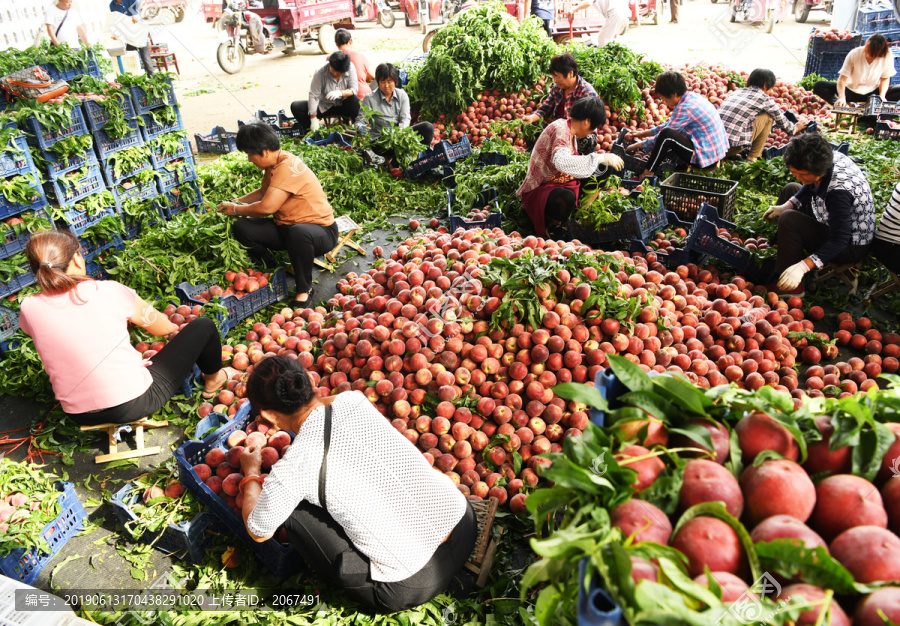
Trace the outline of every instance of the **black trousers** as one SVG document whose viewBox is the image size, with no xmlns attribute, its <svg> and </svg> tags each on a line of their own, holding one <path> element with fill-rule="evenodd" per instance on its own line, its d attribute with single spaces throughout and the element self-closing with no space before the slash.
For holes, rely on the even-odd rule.
<svg viewBox="0 0 900 626">
<path fill-rule="evenodd" d="M 435 130 L 433 124 L 426 122 L 421 122 L 411 126 L 411 129 L 420 135 L 422 139 L 422 143 L 427 147 L 430 147 L 434 137 Z"/>
<path fill-rule="evenodd" d="M 876 259 L 887 269 L 896 274 L 900 274 L 900 244 L 889 242 L 881 239 L 875 238 L 872 245 L 871 252 Z"/>
<path fill-rule="evenodd" d="M 187 325 L 152 358 L 148 369 L 154 381 L 142 396 L 120 405 L 95 412 L 70 415 L 80 425 L 94 425 L 108 423 L 127 423 L 154 414 L 177 393 L 195 364 L 207 375 L 217 373 L 221 368 L 221 344 L 219 332 L 214 322 L 208 318 L 198 318 Z"/>
<path fill-rule="evenodd" d="M 320 120 L 328 118 L 349 118 L 352 122 L 358 117 L 360 110 L 360 100 L 354 96 L 345 99 L 323 112 L 321 109 L 317 111 L 317 116 Z M 309 104 L 307 100 L 293 101 L 290 107 L 293 115 L 305 132 L 307 132 L 310 126 L 309 111 Z"/>
<path fill-rule="evenodd" d="M 126 46 L 126 50 L 132 51 L 137 50 L 139 54 L 147 76 L 155 74 L 155 67 L 152 61 L 150 44 L 146 45 L 145 47 L 138 48 L 129 44 Z"/>
<path fill-rule="evenodd" d="M 826 243 L 830 236 L 830 228 L 816 220 L 810 207 L 804 206 L 799 209 L 789 209 L 782 212 L 778 221 L 778 236 L 776 272 L 780 275 L 784 270 L 805 258 Z M 828 262 L 839 264 L 854 263 L 863 259 L 867 255 L 871 245 L 856 246 L 852 244 Z M 800 184 L 790 183 L 783 189 L 779 201 L 783 196 L 785 202 L 799 190 Z"/>
<path fill-rule="evenodd" d="M 445 591 L 471 554 L 477 538 L 477 520 L 472 506 L 468 504 L 465 514 L 446 541 L 440 545 L 423 569 L 402 581 L 389 583 L 371 580 L 370 561 L 350 540 L 341 526 L 324 509 L 303 501 L 284 524 L 294 546 L 321 578 L 343 589 L 354 600 L 376 611 L 388 613 L 404 610 L 423 604 Z"/>
<path fill-rule="evenodd" d="M 309 292 L 312 282 L 312 271 L 315 257 L 331 251 L 337 244 L 339 231 L 336 222 L 327 227 L 312 224 L 277 225 L 272 218 L 240 218 L 233 223 L 233 234 L 240 243 L 247 247 L 254 262 L 265 267 L 275 267 L 275 262 L 270 250 L 287 250 L 295 273 L 298 294 Z"/>
<path fill-rule="evenodd" d="M 837 99 L 837 83 L 832 81 L 820 81 L 815 83 L 812 90 L 814 94 L 832 105 Z M 848 103 L 866 103 L 871 95 L 879 95 L 879 89 L 877 88 L 866 94 L 860 94 L 846 87 L 845 92 L 845 98 Z M 893 102 L 900 100 L 900 85 L 890 86 L 886 94 L 886 100 Z"/>
<path fill-rule="evenodd" d="M 657 173 L 657 169 L 665 160 L 680 161 L 690 163 L 694 153 L 694 146 L 692 140 L 685 135 L 673 129 L 663 128 L 657 135 L 653 150 L 648 160 L 647 169 L 652 172 Z"/>
</svg>

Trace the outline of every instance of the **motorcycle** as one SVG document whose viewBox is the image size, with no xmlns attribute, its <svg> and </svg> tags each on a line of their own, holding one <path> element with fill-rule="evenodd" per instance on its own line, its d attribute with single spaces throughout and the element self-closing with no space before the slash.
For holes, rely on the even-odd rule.
<svg viewBox="0 0 900 626">
<path fill-rule="evenodd" d="M 227 36 L 220 44 L 217 51 L 217 60 L 219 65 L 226 73 L 233 74 L 240 72 L 244 65 L 246 54 L 265 54 L 277 48 L 285 48 L 286 44 L 280 37 L 280 25 L 276 16 L 263 18 L 247 9 L 249 8 L 245 0 L 231 0 L 220 18 L 220 27 Z"/>
<path fill-rule="evenodd" d="M 392 9 L 388 6 L 384 0 L 355 0 L 354 6 L 357 19 L 365 21 L 374 21 L 384 27 L 389 29 L 393 27 L 395 23 L 395 17 Z"/>
<path fill-rule="evenodd" d="M 825 10 L 827 14 L 831 15 L 833 10 L 833 0 L 794 0 L 793 7 L 793 13 L 795 21 L 799 23 L 805 23 L 811 10 Z"/>
</svg>

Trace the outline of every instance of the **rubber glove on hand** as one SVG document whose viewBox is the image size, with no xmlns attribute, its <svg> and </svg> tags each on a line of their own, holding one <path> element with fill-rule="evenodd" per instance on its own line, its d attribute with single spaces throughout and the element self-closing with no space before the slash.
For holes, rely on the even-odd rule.
<svg viewBox="0 0 900 626">
<path fill-rule="evenodd" d="M 781 206 L 771 206 L 763 213 L 763 218 L 766 220 L 770 220 L 777 219 L 780 215 L 785 209 Z"/>
<path fill-rule="evenodd" d="M 337 101 L 343 97 L 343 90 L 336 89 L 331 91 L 326 94 L 326 98 L 331 101 Z"/>
<path fill-rule="evenodd" d="M 620 170 L 624 169 L 624 162 L 622 158 L 614 154 L 606 153 L 599 156 L 598 163 L 600 165 L 604 165 L 614 170 Z"/>
<path fill-rule="evenodd" d="M 311 118 L 310 121 L 310 129 L 312 132 L 316 132 L 320 129 L 321 125 L 321 124 L 318 118 Z"/>
<path fill-rule="evenodd" d="M 784 291 L 788 291 L 796 289 L 803 277 L 809 270 L 805 261 L 801 261 L 786 269 L 781 275 L 777 284 L 778 288 Z"/>
</svg>

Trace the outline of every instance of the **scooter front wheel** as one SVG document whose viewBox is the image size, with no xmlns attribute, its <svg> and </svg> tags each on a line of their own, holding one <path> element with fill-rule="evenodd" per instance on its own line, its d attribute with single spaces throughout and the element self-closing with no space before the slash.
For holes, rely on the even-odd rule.
<svg viewBox="0 0 900 626">
<path fill-rule="evenodd" d="M 217 60 L 220 67 L 228 74 L 235 74 L 241 71 L 244 66 L 245 60 L 245 54 L 243 48 L 239 45 L 236 46 L 232 41 L 220 43 L 217 52 Z"/>
<path fill-rule="evenodd" d="M 810 5 L 804 0 L 795 0 L 793 8 L 793 13 L 795 21 L 799 23 L 805 23 L 808 18 L 810 10 Z"/>
<path fill-rule="evenodd" d="M 433 30 L 427 34 L 423 40 L 422 46 L 423 52 L 428 53 L 430 49 L 431 42 L 438 30 Z"/>
<path fill-rule="evenodd" d="M 393 13 L 390 9 L 386 9 L 381 11 L 379 15 L 379 21 L 382 27 L 389 29 L 393 27 L 396 21 L 396 19 Z"/>
</svg>

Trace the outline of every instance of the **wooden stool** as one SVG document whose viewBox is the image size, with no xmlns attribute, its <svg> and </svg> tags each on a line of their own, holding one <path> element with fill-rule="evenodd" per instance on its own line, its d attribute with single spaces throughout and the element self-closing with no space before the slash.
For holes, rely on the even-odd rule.
<svg viewBox="0 0 900 626">
<path fill-rule="evenodd" d="M 159 71 L 164 71 L 168 72 L 169 62 L 173 64 L 175 68 L 175 72 L 180 75 L 180 73 L 176 56 L 174 52 L 164 51 L 151 53 L 151 58 L 156 70 Z"/>
<path fill-rule="evenodd" d="M 883 281 L 876 283 L 871 289 L 864 300 L 864 304 L 868 307 L 871 303 L 871 301 L 878 297 L 894 290 L 900 288 L 900 278 L 893 272 L 888 269 L 889 278 Z"/>
<path fill-rule="evenodd" d="M 498 546 L 499 536 L 496 540 L 492 536 L 492 529 L 495 516 L 499 503 L 498 498 L 492 497 L 485 501 L 470 501 L 475 511 L 477 520 L 478 534 L 475 546 L 465 567 L 477 575 L 476 584 L 480 587 L 484 587 L 488 578 Z M 498 526 L 499 532 L 502 537 L 503 528 Z"/>
<path fill-rule="evenodd" d="M 823 282 L 829 279 L 837 277 L 849 288 L 849 295 L 854 295 L 858 288 L 858 277 L 856 271 L 858 267 L 859 263 L 840 265 L 830 263 L 824 269 L 824 273 L 816 277 L 816 282 Z"/>
<path fill-rule="evenodd" d="M 335 219 L 339 229 L 339 235 L 338 242 L 334 249 L 325 255 L 326 261 L 319 259 L 315 259 L 315 264 L 324 269 L 334 273 L 336 266 L 336 256 L 340 251 L 344 245 L 346 245 L 362 255 L 367 255 L 366 251 L 355 242 L 350 240 L 352 236 L 361 231 L 361 227 L 354 222 L 349 216 L 342 216 Z"/>
<path fill-rule="evenodd" d="M 99 464 L 117 460 L 153 455 L 160 452 L 160 447 L 156 446 L 147 448 L 144 447 L 144 428 L 150 429 L 168 426 L 167 420 L 159 421 L 143 418 L 134 422 L 123 424 L 101 424 L 90 426 L 81 426 L 80 431 L 106 430 L 108 437 L 109 453 L 96 456 L 94 461 Z M 125 426 L 130 426 L 135 430 L 136 449 L 123 452 L 117 452 L 117 443 L 116 436 L 119 430 Z"/>
<path fill-rule="evenodd" d="M 843 108 L 834 107 L 833 110 L 835 128 L 832 132 L 836 134 L 854 135 L 858 134 L 857 125 L 859 117 L 864 113 L 862 108 L 851 107 Z M 841 123 L 845 118 L 850 121 L 850 128 L 846 130 L 841 129 Z"/>
</svg>

